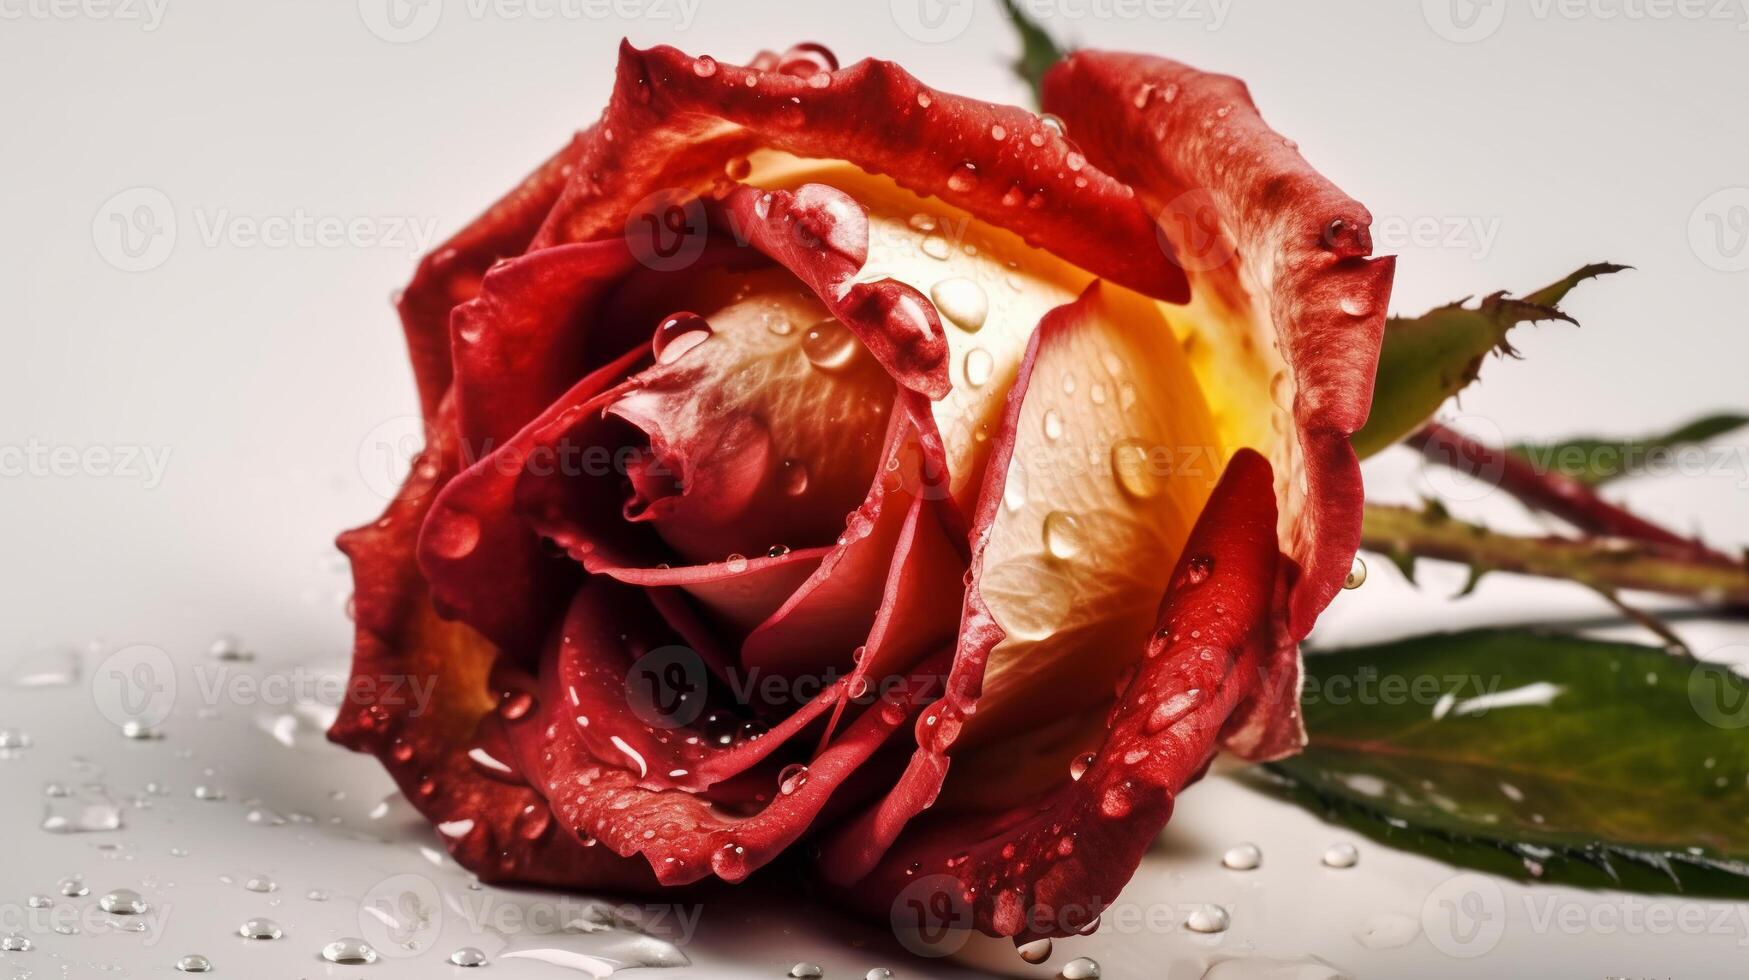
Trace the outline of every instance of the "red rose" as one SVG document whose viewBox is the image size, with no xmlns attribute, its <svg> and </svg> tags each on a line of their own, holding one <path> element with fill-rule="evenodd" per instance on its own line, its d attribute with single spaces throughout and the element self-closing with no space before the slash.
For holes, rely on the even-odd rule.
<svg viewBox="0 0 1749 980">
<path fill-rule="evenodd" d="M 601 119 L 422 264 L 400 304 L 427 422 L 428 446 L 383 518 L 340 539 L 355 566 L 357 631 L 353 687 L 331 737 L 380 758 L 461 863 L 488 879 L 622 889 L 744 877 L 807 836 L 822 877 L 877 915 L 921 878 L 990 934 L 1030 937 L 1073 932 L 1115 897 L 1186 786 L 1221 748 L 1264 759 L 1299 747 L 1297 643 L 1341 585 L 1359 539 L 1362 489 L 1348 437 L 1365 419 L 1393 266 L 1369 256 L 1369 217 L 1260 120 L 1241 83 L 1152 57 L 1082 51 L 1046 77 L 1047 117 L 932 90 L 887 61 L 843 68 L 807 44 L 740 68 L 666 48 L 622 50 L 614 96 Z M 422 709 L 391 693 L 409 676 L 436 685 Z"/>
</svg>

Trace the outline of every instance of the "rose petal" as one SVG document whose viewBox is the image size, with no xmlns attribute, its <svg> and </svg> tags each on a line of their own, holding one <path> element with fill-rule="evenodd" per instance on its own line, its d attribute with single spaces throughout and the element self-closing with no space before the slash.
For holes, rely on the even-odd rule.
<svg viewBox="0 0 1749 980">
<path fill-rule="evenodd" d="M 1241 450 L 1216 488 L 1177 565 L 1143 664 L 1120 698 L 1103 745 L 1078 781 L 1063 780 L 1045 797 L 996 813 L 931 814 L 915 822 L 873 871 L 856 882 L 851 899 L 871 913 L 886 915 L 896 895 L 921 900 L 924 908 L 945 910 L 940 925 L 971 926 L 987 933 L 1026 939 L 1079 932 L 1116 898 L 1170 814 L 1177 793 L 1206 769 L 1234 712 L 1253 694 L 1263 660 L 1275 644 L 1273 606 L 1278 560 L 1271 472 L 1265 459 Z"/>
<path fill-rule="evenodd" d="M 529 787 L 484 776 L 467 756 L 470 735 L 494 703 L 484 681 L 497 652 L 468 626 L 439 619 L 427 601 L 413 555 L 418 530 L 433 499 L 432 487 L 454 475 L 461 461 L 452 404 L 446 401 L 435 416 L 431 443 L 416 462 L 407 484 L 380 520 L 342 535 L 339 544 L 351 560 L 357 589 L 353 601 L 357 626 L 353 666 L 346 698 L 328 735 L 334 742 L 378 756 L 410 803 L 433 823 L 451 829 L 440 837 L 457 861 L 485 879 L 648 890 L 656 885 L 649 870 L 601 848 L 588 848 L 566 835 L 528 837 L 528 812 L 544 812 L 545 801 Z"/>
<path fill-rule="evenodd" d="M 1186 298 L 1185 279 L 1154 235 L 1153 222 L 1125 187 L 1093 167 L 1037 117 L 1026 111 L 929 90 L 892 62 L 866 60 L 826 75 L 827 83 L 689 56 L 666 45 L 642 51 L 623 43 L 614 94 L 577 163 L 573 178 L 535 242 L 537 246 L 618 235 L 654 192 L 678 188 L 701 192 L 722 174 L 724 162 L 766 146 L 809 157 L 848 160 L 872 172 L 885 173 L 919 193 L 934 194 L 1111 280 L 1174 302 Z M 1003 203 L 1012 191 L 1036 205 L 1021 208 Z"/>
<path fill-rule="evenodd" d="M 422 259 L 414 277 L 396 301 L 403 325 L 425 416 L 431 419 L 450 384 L 452 375 L 450 313 L 456 305 L 475 298 L 487 269 L 501 258 L 522 254 L 542 224 L 591 136 L 587 133 L 579 134 L 465 228 Z"/>
<path fill-rule="evenodd" d="M 1275 464 L 1285 549 L 1304 569 L 1290 597 L 1292 636 L 1301 638 L 1342 585 L 1359 539 L 1363 496 L 1359 471 L 1348 437 L 1365 422 L 1394 270 L 1392 258 L 1370 259 L 1370 213 L 1315 171 L 1293 145 L 1263 123 L 1242 82 L 1145 55 L 1079 50 L 1044 78 L 1044 106 L 1063 117 L 1090 158 L 1131 184 L 1160 222 L 1192 280 L 1192 304 L 1169 318 L 1186 333 L 1195 370 L 1212 397 L 1225 444 L 1259 447 Z M 1271 418 L 1287 424 L 1272 430 Z"/>
</svg>

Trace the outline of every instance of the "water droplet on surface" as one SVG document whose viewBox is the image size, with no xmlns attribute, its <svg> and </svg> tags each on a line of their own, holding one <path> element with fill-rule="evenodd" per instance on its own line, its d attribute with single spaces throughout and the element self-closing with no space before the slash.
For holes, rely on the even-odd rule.
<svg viewBox="0 0 1749 980">
<path fill-rule="evenodd" d="M 946 240 L 939 236 L 931 235 L 923 240 L 921 248 L 925 255 L 938 260 L 945 260 L 951 254 L 951 250 Z"/>
<path fill-rule="evenodd" d="M 771 558 L 780 558 L 789 554 L 791 550 L 787 545 L 777 544 L 771 546 L 767 551 L 767 556 Z"/>
<path fill-rule="evenodd" d="M 802 962 L 794 965 L 786 975 L 795 980 L 817 980 L 824 976 L 824 969 L 817 964 Z"/>
<path fill-rule="evenodd" d="M 1354 937 L 1359 944 L 1370 949 L 1390 949 L 1405 946 L 1412 942 L 1420 932 L 1421 926 L 1418 918 L 1394 913 L 1379 913 L 1370 918 Z"/>
<path fill-rule="evenodd" d="M 78 651 L 71 648 L 59 647 L 24 656 L 8 674 L 8 684 L 13 687 L 27 689 L 68 686 L 78 681 L 82 672 Z"/>
<path fill-rule="evenodd" d="M 252 876 L 245 881 L 244 888 L 250 891 L 260 893 L 270 893 L 276 891 L 278 887 L 277 883 L 267 876 Z"/>
<path fill-rule="evenodd" d="M 1357 317 L 1363 317 L 1369 315 L 1372 311 L 1372 304 L 1366 297 L 1350 296 L 1339 300 L 1339 306 L 1342 311 L 1350 316 Z"/>
<path fill-rule="evenodd" d="M 230 662 L 247 662 L 255 659 L 254 653 L 248 650 L 237 635 L 230 633 L 222 633 L 215 637 L 208 649 L 208 657 L 214 660 Z"/>
<path fill-rule="evenodd" d="M 1357 848 L 1352 844 L 1344 842 L 1332 845 L 1323 854 L 1321 860 L 1325 866 L 1340 869 L 1351 868 L 1357 864 L 1359 857 Z"/>
<path fill-rule="evenodd" d="M 0 939 L 0 950 L 11 952 L 27 952 L 33 949 L 33 945 L 29 939 L 17 933 L 11 933 Z"/>
<path fill-rule="evenodd" d="M 952 277 L 935 283 L 930 292 L 931 298 L 940 313 L 956 326 L 969 332 L 976 332 L 984 325 L 988 314 L 988 299 L 984 289 L 971 279 L 960 277 Z"/>
<path fill-rule="evenodd" d="M 1070 767 L 1071 780 L 1079 781 L 1092 766 L 1096 760 L 1096 752 L 1086 752 L 1075 757 L 1072 761 Z"/>
<path fill-rule="evenodd" d="M 702 317 L 692 312 L 678 312 L 666 318 L 659 323 L 652 337 L 652 352 L 658 364 L 672 363 L 712 337 L 711 325 Z"/>
<path fill-rule="evenodd" d="M 729 555 L 724 563 L 728 571 L 737 574 L 744 572 L 749 566 L 749 560 L 743 555 L 737 553 Z"/>
<path fill-rule="evenodd" d="M 1354 559 L 1350 571 L 1345 578 L 1343 588 L 1349 590 L 1357 589 L 1365 583 L 1368 573 L 1367 567 L 1362 558 L 1357 555 Z"/>
<path fill-rule="evenodd" d="M 327 901 L 332 897 L 332 893 L 324 889 L 311 889 L 306 894 L 306 899 L 310 901 L 321 902 Z"/>
<path fill-rule="evenodd" d="M 1060 975 L 1063 980 L 1099 980 L 1101 974 L 1099 965 L 1096 961 L 1088 957 L 1081 957 L 1070 961 L 1064 967 Z"/>
<path fill-rule="evenodd" d="M 1144 731 L 1150 735 L 1156 735 L 1184 717 L 1200 703 L 1203 697 L 1203 691 L 1194 688 L 1176 694 L 1159 703 L 1150 713 L 1144 724 Z"/>
<path fill-rule="evenodd" d="M 60 786 L 60 794 L 46 793 L 43 820 L 40 826 L 45 831 L 62 834 L 115 831 L 123 827 L 122 810 L 100 784 L 87 784 L 74 791 Z"/>
<path fill-rule="evenodd" d="M 799 790 L 806 784 L 809 776 L 809 768 L 803 764 L 795 763 L 787 766 L 780 772 L 778 780 L 780 792 L 784 795 L 790 795 Z"/>
<path fill-rule="evenodd" d="M 119 915 L 132 915 L 143 914 L 149 907 L 144 898 L 137 892 L 130 889 L 115 889 L 101 897 L 98 904 L 103 911 Z"/>
<path fill-rule="evenodd" d="M 1056 136 L 1061 137 L 1066 136 L 1066 126 L 1062 119 L 1054 114 L 1045 113 L 1040 115 L 1040 122 L 1042 126 Z"/>
<path fill-rule="evenodd" d="M 378 953 L 371 945 L 359 938 L 347 937 L 332 942 L 323 947 L 321 954 L 324 959 L 330 962 L 345 964 L 368 964 L 377 962 Z"/>
<path fill-rule="evenodd" d="M 220 788 L 203 784 L 195 787 L 191 794 L 196 800 L 211 801 L 223 801 L 226 797 L 225 792 Z"/>
<path fill-rule="evenodd" d="M 1043 418 L 1043 431 L 1047 438 L 1054 441 L 1062 436 L 1064 429 L 1061 417 L 1054 409 L 1047 409 Z"/>
<path fill-rule="evenodd" d="M 1043 524 L 1043 538 L 1045 550 L 1050 556 L 1059 560 L 1070 560 L 1081 552 L 1083 544 L 1081 527 L 1073 515 L 1063 511 L 1051 511 L 1045 518 Z"/>
<path fill-rule="evenodd" d="M 245 938 L 255 940 L 276 940 L 282 938 L 284 933 L 281 927 L 273 920 L 264 918 L 251 918 L 243 923 L 238 930 L 238 934 Z"/>
<path fill-rule="evenodd" d="M 162 734 L 147 724 L 136 719 L 130 719 L 120 726 L 121 733 L 124 737 L 135 740 L 155 740 L 161 738 Z"/>
<path fill-rule="evenodd" d="M 964 371 L 967 383 L 973 387 L 982 387 L 992 378 L 994 370 L 994 361 L 992 355 L 986 350 L 980 347 L 973 347 L 965 354 Z"/>
<path fill-rule="evenodd" d="M 180 958 L 175 964 L 175 968 L 180 972 L 191 973 L 200 973 L 211 972 L 213 968 L 211 961 L 205 956 L 198 954 L 190 954 Z"/>
<path fill-rule="evenodd" d="M 927 92 L 919 91 L 916 97 L 916 101 L 920 108 L 928 108 L 932 103 L 932 99 Z"/>
<path fill-rule="evenodd" d="M 1226 851 L 1222 858 L 1223 867 L 1233 870 L 1254 870 L 1260 866 L 1262 857 L 1260 849 L 1257 845 L 1247 842 L 1235 846 Z"/>
<path fill-rule="evenodd" d="M 694 59 L 692 66 L 694 72 L 698 77 L 707 78 L 715 75 L 718 69 L 717 62 L 709 56 L 701 56 Z"/>
<path fill-rule="evenodd" d="M 978 178 L 976 165 L 970 162 L 965 162 L 956 167 L 947 180 L 947 185 L 949 190 L 960 193 L 968 192 L 977 186 Z"/>
<path fill-rule="evenodd" d="M 1222 933 L 1230 927 L 1230 915 L 1223 907 L 1215 905 L 1203 905 L 1191 911 L 1185 920 L 1185 927 L 1191 931 L 1206 934 Z"/>
<path fill-rule="evenodd" d="M 488 962 L 486 955 L 479 949 L 469 946 L 455 950 L 449 957 L 449 962 L 455 966 L 471 968 L 487 966 Z"/>
<path fill-rule="evenodd" d="M 1023 961 L 1029 964 L 1040 964 L 1049 959 L 1053 952 L 1053 941 L 1048 938 L 1043 938 L 1021 944 L 1016 947 L 1017 953 Z"/>
<path fill-rule="evenodd" d="M 81 875 L 73 875 L 64 878 L 59 881 L 57 886 L 61 895 L 68 897 L 82 897 L 89 894 L 89 889 Z"/>
<path fill-rule="evenodd" d="M 49 896 L 38 894 L 29 897 L 28 902 L 29 907 L 38 909 L 49 908 L 53 906 L 53 901 Z"/>
<path fill-rule="evenodd" d="M 828 318 L 813 325 L 806 332 L 801 343 L 803 353 L 811 364 L 823 371 L 836 371 L 845 368 L 855 359 L 860 343 L 847 327 L 835 318 Z"/>
<path fill-rule="evenodd" d="M 1114 478 L 1121 489 L 1132 498 L 1146 500 L 1156 496 L 1160 490 L 1160 482 L 1150 462 L 1147 447 L 1138 439 L 1124 439 L 1113 445 L 1111 452 L 1111 467 Z M 1104 389 L 1096 386 L 1095 393 Z"/>
<path fill-rule="evenodd" d="M 809 474 L 806 465 L 796 460 L 785 460 L 782 465 L 782 470 L 780 474 L 780 483 L 784 493 L 790 496 L 798 496 L 806 492 L 809 484 Z"/>
<path fill-rule="evenodd" d="M 17 729 L 0 729 L 0 752 L 8 753 L 29 748 L 35 743 L 29 734 Z"/>
</svg>

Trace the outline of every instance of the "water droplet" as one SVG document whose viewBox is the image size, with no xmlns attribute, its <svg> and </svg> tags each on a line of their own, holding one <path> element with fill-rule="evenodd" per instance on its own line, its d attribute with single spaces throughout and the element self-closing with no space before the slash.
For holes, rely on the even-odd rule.
<svg viewBox="0 0 1749 980">
<path fill-rule="evenodd" d="M 744 572 L 749 566 L 749 560 L 743 555 L 736 553 L 728 556 L 724 564 L 729 572 L 737 574 Z"/>
<path fill-rule="evenodd" d="M 261 918 L 251 918 L 243 923 L 238 930 L 238 934 L 244 938 L 256 940 L 276 940 L 282 938 L 284 932 L 279 925 L 271 919 Z"/>
<path fill-rule="evenodd" d="M 0 729 L 0 752 L 11 752 L 29 748 L 34 744 L 33 739 L 26 733 L 17 729 Z"/>
<path fill-rule="evenodd" d="M 767 556 L 771 558 L 780 558 L 789 554 L 791 550 L 788 546 L 781 544 L 774 544 L 767 551 Z"/>
<path fill-rule="evenodd" d="M 1096 752 L 1086 752 L 1075 757 L 1072 761 L 1070 767 L 1070 775 L 1072 780 L 1079 781 L 1092 766 L 1096 760 Z"/>
<path fill-rule="evenodd" d="M 937 220 L 931 215 L 919 212 L 912 215 L 908 220 L 908 226 L 917 231 L 927 233 L 935 230 L 937 226 Z"/>
<path fill-rule="evenodd" d="M 1061 137 L 1066 136 L 1066 125 L 1060 117 L 1049 113 L 1040 114 L 1040 122 L 1042 126 L 1056 136 Z"/>
<path fill-rule="evenodd" d="M 454 966 L 471 968 L 487 966 L 488 962 L 486 955 L 479 949 L 470 946 L 457 949 L 450 955 L 449 960 Z"/>
<path fill-rule="evenodd" d="M 1147 446 L 1137 439 L 1124 439 L 1113 445 L 1111 452 L 1111 468 L 1115 479 L 1121 489 L 1132 497 L 1143 500 L 1156 496 L 1160 490 L 1160 482 L 1150 462 Z M 1096 386 L 1095 393 L 1104 389 Z"/>
<path fill-rule="evenodd" d="M 1359 856 L 1357 848 L 1352 844 L 1344 842 L 1332 845 L 1324 853 L 1321 860 L 1324 865 L 1333 868 L 1343 869 L 1353 867 L 1358 861 Z"/>
<path fill-rule="evenodd" d="M 718 69 L 717 63 L 711 56 L 701 56 L 694 59 L 692 66 L 694 73 L 700 78 L 715 76 Z"/>
<path fill-rule="evenodd" d="M 61 879 L 57 886 L 61 895 L 68 897 L 82 897 L 89 894 L 89 889 L 81 875 L 73 875 Z"/>
<path fill-rule="evenodd" d="M 1007 132 L 1005 128 L 999 124 L 992 124 L 989 131 L 991 138 L 998 141 L 1005 140 L 1007 136 Z"/>
<path fill-rule="evenodd" d="M 61 794 L 48 793 L 45 797 L 44 816 L 41 826 L 43 830 L 53 833 L 70 833 L 103 832 L 121 829 L 123 825 L 122 810 L 100 784 L 89 784 L 80 787 L 76 792 L 60 786 Z"/>
<path fill-rule="evenodd" d="M 925 255 L 938 260 L 945 260 L 951 254 L 951 250 L 946 240 L 940 236 L 930 235 L 922 243 L 921 248 Z"/>
<path fill-rule="evenodd" d="M 974 388 L 986 385 L 994 373 L 994 359 L 988 351 L 980 347 L 973 347 L 966 353 L 964 361 L 964 372 L 967 383 Z"/>
<path fill-rule="evenodd" d="M 680 312 L 667 317 L 659 323 L 652 337 L 652 350 L 658 364 L 670 364 L 712 337 L 711 325 L 702 317 L 692 312 Z"/>
<path fill-rule="evenodd" d="M 968 161 L 961 164 L 951 173 L 947 181 L 947 186 L 949 190 L 960 193 L 970 192 L 978 184 L 978 177 L 976 165 Z"/>
<path fill-rule="evenodd" d="M 49 908 L 53 906 L 53 901 L 49 896 L 38 894 L 29 897 L 28 902 L 29 907 L 38 909 Z"/>
<path fill-rule="evenodd" d="M 135 719 L 131 719 L 120 725 L 120 730 L 123 736 L 135 740 L 155 740 L 161 738 L 162 734 L 142 721 Z"/>
<path fill-rule="evenodd" d="M 130 889 L 115 889 L 101 897 L 98 904 L 103 911 L 119 915 L 133 915 L 142 914 L 149 908 L 148 904 L 140 894 Z"/>
<path fill-rule="evenodd" d="M 1214 557 L 1207 555 L 1199 555 L 1194 557 L 1187 563 L 1185 577 L 1188 584 L 1196 585 L 1205 581 L 1212 572 L 1214 565 Z"/>
<path fill-rule="evenodd" d="M 1230 915 L 1223 907 L 1215 905 L 1202 905 L 1190 912 L 1185 921 L 1185 927 L 1191 931 L 1206 934 L 1222 933 L 1230 927 Z"/>
<path fill-rule="evenodd" d="M 817 980 L 825 975 L 823 968 L 816 964 L 805 962 L 794 964 L 787 976 L 799 980 Z"/>
<path fill-rule="evenodd" d="M 828 371 L 840 370 L 852 363 L 861 345 L 852 332 L 835 318 L 828 318 L 817 323 L 807 330 L 801 344 L 803 353 L 816 368 Z"/>
<path fill-rule="evenodd" d="M 217 787 L 202 784 L 195 787 L 191 794 L 196 800 L 211 801 L 220 801 L 225 799 L 226 795 L 223 790 Z"/>
<path fill-rule="evenodd" d="M 1339 302 L 1339 306 L 1342 311 L 1350 316 L 1357 317 L 1363 317 L 1369 315 L 1372 311 L 1372 305 L 1370 299 L 1360 296 L 1345 296 Z"/>
<path fill-rule="evenodd" d="M 1345 578 L 1343 588 L 1349 590 L 1357 589 L 1365 583 L 1368 572 L 1367 567 L 1362 558 L 1358 555 L 1354 558 L 1350 571 Z"/>
<path fill-rule="evenodd" d="M 1047 438 L 1054 441 L 1058 439 L 1063 435 L 1064 427 L 1060 415 L 1053 409 L 1047 409 L 1043 418 L 1043 431 Z"/>
<path fill-rule="evenodd" d="M 809 484 L 809 475 L 806 465 L 796 460 L 785 460 L 782 465 L 782 470 L 780 476 L 780 483 L 784 492 L 790 496 L 798 496 L 806 492 Z"/>
<path fill-rule="evenodd" d="M 1025 506 L 1027 499 L 1024 471 L 1018 458 L 1011 457 L 1009 464 L 1003 489 L 1003 497 L 1004 505 L 1009 512 L 1016 512 Z"/>
<path fill-rule="evenodd" d="M 985 291 L 975 281 L 962 277 L 954 277 L 939 281 L 931 289 L 931 297 L 939 312 L 955 325 L 969 332 L 976 332 L 984 325 L 988 314 L 988 300 Z"/>
<path fill-rule="evenodd" d="M 1394 913 L 1378 913 L 1370 918 L 1354 937 L 1359 944 L 1370 949 L 1393 949 L 1408 945 L 1421 931 L 1420 918 Z"/>
<path fill-rule="evenodd" d="M 1048 938 L 1044 938 L 1016 945 L 1017 953 L 1024 962 L 1036 965 L 1044 962 L 1049 959 L 1053 952 L 1053 941 Z"/>
<path fill-rule="evenodd" d="M 916 101 L 920 108 L 928 108 L 932 103 L 932 99 L 928 93 L 924 91 L 919 91 L 916 97 Z"/>
<path fill-rule="evenodd" d="M 11 933 L 0 939 L 0 950 L 12 952 L 27 952 L 33 949 L 33 945 L 29 939 L 17 933 Z"/>
<path fill-rule="evenodd" d="M 276 891 L 278 887 L 277 883 L 267 876 L 252 876 L 246 880 L 244 887 L 250 891 L 260 893 L 270 893 Z"/>
<path fill-rule="evenodd" d="M 334 963 L 349 964 L 368 964 L 376 962 L 379 953 L 369 944 L 360 938 L 347 937 L 332 942 L 323 947 L 321 954 L 324 959 Z"/>
<path fill-rule="evenodd" d="M 780 793 L 784 795 L 790 795 L 799 790 L 806 784 L 809 776 L 809 769 L 805 764 L 794 763 L 785 767 L 780 772 L 778 779 Z"/>
<path fill-rule="evenodd" d="M 1148 735 L 1156 735 L 1182 718 L 1201 702 L 1204 693 L 1199 689 L 1194 688 L 1174 695 L 1158 704 L 1150 713 L 1144 724 L 1144 729 Z"/>
<path fill-rule="evenodd" d="M 177 960 L 175 967 L 178 971 L 188 973 L 203 973 L 212 971 L 213 967 L 211 961 L 205 956 L 198 954 L 189 954 Z"/>
<path fill-rule="evenodd" d="M 306 894 L 306 899 L 310 901 L 321 902 L 327 901 L 332 897 L 332 893 L 324 889 L 311 889 Z"/>
<path fill-rule="evenodd" d="M 1070 961 L 1064 967 L 1060 975 L 1063 980 L 1099 980 L 1101 974 L 1099 965 L 1096 961 L 1088 957 L 1081 957 Z"/>
<path fill-rule="evenodd" d="M 1064 511 L 1051 511 L 1045 518 L 1043 524 L 1043 539 L 1045 550 L 1050 556 L 1059 560 L 1070 560 L 1082 551 L 1082 532 L 1076 517 Z"/>
<path fill-rule="evenodd" d="M 1260 866 L 1262 858 L 1260 849 L 1257 845 L 1248 842 L 1236 845 L 1226 851 L 1222 858 L 1223 867 L 1233 870 L 1254 870 Z"/>
<path fill-rule="evenodd" d="M 222 633 L 215 637 L 208 649 L 208 656 L 214 660 L 234 662 L 245 662 L 254 660 L 254 653 L 248 650 L 239 637 L 231 633 Z"/>
</svg>

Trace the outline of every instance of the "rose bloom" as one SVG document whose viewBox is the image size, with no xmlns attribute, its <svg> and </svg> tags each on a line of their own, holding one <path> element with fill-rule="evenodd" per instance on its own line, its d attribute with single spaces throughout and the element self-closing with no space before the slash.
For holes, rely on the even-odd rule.
<svg viewBox="0 0 1749 980">
<path fill-rule="evenodd" d="M 1278 757 L 1301 746 L 1299 643 L 1348 573 L 1360 533 L 1362 486 L 1348 438 L 1366 418 L 1393 264 L 1370 257 L 1369 212 L 1329 183 L 1260 118 L 1241 82 L 1149 56 L 1079 51 L 1045 77 L 1043 115 L 933 90 L 888 61 L 839 67 L 824 48 L 805 44 L 743 66 L 626 44 L 604 115 L 422 264 L 400 301 L 428 442 L 382 519 L 340 538 L 357 580 L 354 682 L 331 737 L 379 757 L 461 864 L 488 880 L 627 890 L 742 878 L 790 851 L 846 903 L 883 917 L 906 894 L 985 933 L 1028 939 L 1080 931 L 1124 886 L 1182 790 L 1223 748 L 1251 760 Z M 409 678 L 436 686 L 429 705 L 395 695 Z"/>
</svg>

